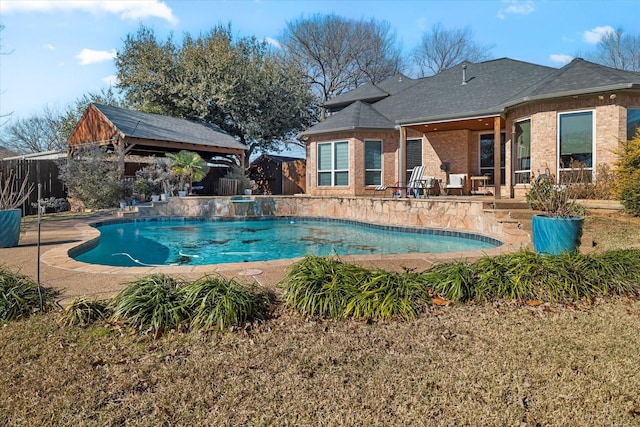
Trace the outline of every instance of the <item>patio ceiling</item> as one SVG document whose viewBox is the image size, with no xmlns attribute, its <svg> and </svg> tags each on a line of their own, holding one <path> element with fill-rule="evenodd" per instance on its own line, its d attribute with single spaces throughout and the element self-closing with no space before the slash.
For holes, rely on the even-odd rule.
<svg viewBox="0 0 640 427">
<path fill-rule="evenodd" d="M 440 131 L 466 130 L 475 131 L 494 131 L 494 119 L 497 117 L 500 119 L 500 123 L 501 129 L 504 125 L 504 119 L 497 116 L 495 117 L 487 117 L 450 121 L 435 122 L 423 124 L 408 125 L 405 127 L 425 133 Z"/>
</svg>

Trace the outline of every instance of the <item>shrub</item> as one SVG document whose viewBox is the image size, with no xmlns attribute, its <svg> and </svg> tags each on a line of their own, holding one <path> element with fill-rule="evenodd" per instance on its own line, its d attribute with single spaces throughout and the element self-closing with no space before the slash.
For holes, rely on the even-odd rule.
<svg viewBox="0 0 640 427">
<path fill-rule="evenodd" d="M 157 336 L 161 335 L 167 329 L 177 328 L 187 318 L 178 289 L 182 286 L 183 282 L 163 274 L 153 274 L 137 280 L 121 291 L 110 301 L 109 308 L 113 312 L 109 320 L 117 322 L 121 321 L 139 331 L 151 331 Z"/>
<path fill-rule="evenodd" d="M 231 279 L 206 276 L 184 286 L 180 291 L 186 310 L 189 314 L 191 327 L 198 329 L 216 329 L 220 331 L 254 320 L 264 320 L 268 309 L 266 293 L 258 291 L 255 287 L 241 284 Z"/>
<path fill-rule="evenodd" d="M 108 320 L 110 312 L 108 306 L 108 302 L 103 300 L 91 300 L 84 297 L 76 297 L 71 302 L 64 310 L 60 320 L 63 325 L 68 326 L 80 326 L 84 327 L 92 324 L 97 321 L 104 320 Z"/>
<path fill-rule="evenodd" d="M 622 148 L 618 154 L 619 158 L 616 162 L 614 172 L 616 177 L 615 186 L 615 194 L 622 203 L 624 211 L 634 216 L 640 216 L 640 129 L 638 129 L 634 138 L 624 144 Z"/>
<path fill-rule="evenodd" d="M 4 266 L 0 266 L 0 321 L 10 321 L 26 317 L 39 311 L 42 297 L 42 307 L 45 312 L 55 307 L 54 300 L 56 294 L 53 290 L 46 288 L 42 288 L 38 289 L 38 285 L 30 278 L 19 273 L 12 272 Z"/>
<path fill-rule="evenodd" d="M 62 212 L 70 210 L 70 205 L 69 201 L 65 198 L 48 197 L 50 198 L 40 200 L 40 206 L 44 212 L 48 211 L 52 211 L 56 213 Z M 34 202 L 30 204 L 34 208 L 38 209 L 38 202 Z"/>
<path fill-rule="evenodd" d="M 124 186 L 120 176 L 118 162 L 114 155 L 107 154 L 101 147 L 80 147 L 74 154 L 74 156 L 59 162 L 60 176 L 68 190 L 69 196 L 81 200 L 89 208 L 97 209 L 108 208 L 117 206 L 120 198 L 124 191 Z"/>
</svg>

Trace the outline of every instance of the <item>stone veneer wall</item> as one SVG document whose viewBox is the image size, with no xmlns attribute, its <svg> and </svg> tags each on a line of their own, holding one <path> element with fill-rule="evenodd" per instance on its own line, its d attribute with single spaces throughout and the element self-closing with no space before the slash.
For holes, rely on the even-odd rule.
<svg viewBox="0 0 640 427">
<path fill-rule="evenodd" d="M 202 197 L 170 198 L 168 202 L 153 203 L 149 206 L 140 206 L 137 211 L 124 212 L 126 217 L 152 217 L 156 216 L 177 217 L 201 217 L 205 218 L 222 217 L 294 216 L 301 217 L 319 217 L 352 220 L 385 225 L 442 229 L 473 232 L 498 239 L 510 246 L 517 248 L 527 245 L 530 241 L 529 233 L 521 229 L 517 221 L 504 220 L 498 212 L 491 209 L 485 209 L 482 202 L 470 200 L 401 199 L 348 197 L 294 196 L 253 196 L 239 201 L 226 197 Z"/>
</svg>

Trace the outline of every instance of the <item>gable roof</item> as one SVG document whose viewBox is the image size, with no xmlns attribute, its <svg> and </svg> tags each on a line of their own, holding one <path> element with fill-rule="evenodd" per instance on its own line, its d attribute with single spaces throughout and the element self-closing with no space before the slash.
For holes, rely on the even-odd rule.
<svg viewBox="0 0 640 427">
<path fill-rule="evenodd" d="M 395 123 L 384 116 L 374 109 L 370 104 L 360 101 L 356 101 L 339 112 L 331 116 L 301 134 L 306 135 L 330 132 L 355 130 L 356 129 L 369 129 L 392 130 L 396 127 Z"/>
<path fill-rule="evenodd" d="M 245 150 L 248 148 L 217 126 L 202 122 L 197 122 L 166 116 L 121 108 L 102 104 L 94 103 L 93 105 L 122 133 L 124 137 L 187 143 L 215 147 L 220 147 Z"/>
<path fill-rule="evenodd" d="M 367 105 L 374 111 L 368 114 L 376 119 L 378 123 L 391 123 L 401 125 L 460 120 L 500 115 L 508 108 L 526 102 L 611 90 L 630 89 L 640 89 L 640 73 L 617 70 L 577 58 L 560 69 L 504 58 L 477 63 L 465 62 L 433 76 L 415 80 L 403 87 L 398 84 L 396 92 Z M 355 120 L 350 105 L 302 133 L 301 136 L 345 130 L 350 125 L 349 129 L 362 128 L 376 128 L 366 120 Z M 375 93 L 369 87 L 355 94 L 352 98 Z M 384 82 L 376 86 L 381 92 Z M 349 92 L 340 99 L 349 99 Z"/>
<path fill-rule="evenodd" d="M 307 159 L 297 157 L 285 156 L 276 155 L 270 154 L 262 154 L 262 155 L 251 162 L 252 164 L 257 162 L 263 159 L 268 159 L 278 164 L 293 162 L 298 161 L 304 161 Z"/>
<path fill-rule="evenodd" d="M 416 81 L 400 73 L 376 84 L 370 82 L 346 93 L 339 95 L 332 99 L 325 102 L 324 106 L 330 109 L 338 109 L 356 101 L 362 101 L 371 103 L 397 93 L 416 83 Z"/>
<path fill-rule="evenodd" d="M 399 123 L 411 123 L 427 121 L 474 117 L 498 114 L 503 111 L 502 104 L 537 81 L 549 75 L 555 69 L 548 67 L 504 58 L 480 63 L 463 63 L 430 77 L 421 80 L 417 85 L 375 104 L 375 108 L 382 114 Z"/>
<path fill-rule="evenodd" d="M 555 70 L 545 78 L 531 86 L 510 101 L 511 104 L 527 101 L 554 97 L 578 95 L 611 90 L 629 89 L 640 85 L 640 73 L 618 70 L 576 58 L 562 68 Z"/>
</svg>

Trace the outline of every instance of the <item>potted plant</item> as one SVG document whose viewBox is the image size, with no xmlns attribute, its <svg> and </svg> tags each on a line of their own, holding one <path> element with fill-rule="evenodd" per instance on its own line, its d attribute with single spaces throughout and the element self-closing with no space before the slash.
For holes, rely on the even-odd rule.
<svg viewBox="0 0 640 427">
<path fill-rule="evenodd" d="M 526 199 L 532 209 L 539 210 L 544 213 L 532 215 L 532 230 L 534 250 L 537 252 L 555 255 L 565 252 L 575 251 L 579 248 L 581 241 L 585 210 L 584 206 L 577 202 L 577 198 L 581 191 L 582 182 L 585 175 L 584 167 L 568 171 L 562 184 L 556 183 L 555 175 L 548 172 L 537 177 L 532 177 L 531 186 L 526 195 Z"/>
<path fill-rule="evenodd" d="M 136 192 L 150 196 L 152 201 L 156 202 L 160 200 L 160 196 L 165 189 L 165 182 L 171 181 L 173 174 L 171 171 L 171 167 L 166 159 L 162 159 L 162 160 L 154 158 L 152 163 L 137 171 L 136 172 L 136 181 L 134 185 Z"/>
<path fill-rule="evenodd" d="M 186 195 L 188 190 L 186 189 L 191 189 L 193 181 L 200 181 L 208 174 L 208 167 L 206 162 L 198 153 L 183 150 L 175 154 L 169 153 L 165 154 L 172 162 L 172 170 L 179 180 L 179 188 L 178 186 L 179 195 Z"/>
<path fill-rule="evenodd" d="M 233 179 L 237 181 L 237 191 L 241 192 L 246 195 L 250 195 L 255 188 L 256 188 L 255 181 L 251 181 L 245 173 L 244 167 L 234 164 L 225 175 L 224 178 L 229 179 Z"/>
<path fill-rule="evenodd" d="M 29 185 L 28 178 L 28 173 L 20 184 L 11 169 L 8 173 L 5 171 L 0 171 L 0 247 L 4 248 L 16 246 L 18 244 L 20 233 L 21 210 L 19 208 L 29 197 L 34 188 L 34 184 Z"/>
</svg>

